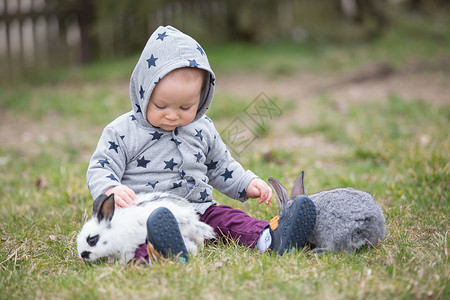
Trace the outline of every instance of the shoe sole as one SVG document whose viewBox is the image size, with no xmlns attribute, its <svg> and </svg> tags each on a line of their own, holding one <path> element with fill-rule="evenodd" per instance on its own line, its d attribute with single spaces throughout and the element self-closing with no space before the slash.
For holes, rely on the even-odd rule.
<svg viewBox="0 0 450 300">
<path fill-rule="evenodd" d="M 148 242 L 147 248 L 150 259 L 154 262 L 162 257 L 168 258 L 178 256 L 184 261 L 188 261 L 188 252 L 184 243 L 177 221 L 171 212 L 165 206 L 157 209 L 151 214 L 147 220 L 147 236 Z"/>
<path fill-rule="evenodd" d="M 315 226 L 316 220 L 316 209 L 314 204 L 307 196 L 299 196 L 295 199 L 296 203 L 295 211 L 290 218 L 292 220 L 287 220 L 284 224 L 280 224 L 281 228 L 281 243 L 279 248 L 277 251 L 282 254 L 289 249 L 296 248 L 298 249 L 304 247 L 308 238 Z"/>
</svg>

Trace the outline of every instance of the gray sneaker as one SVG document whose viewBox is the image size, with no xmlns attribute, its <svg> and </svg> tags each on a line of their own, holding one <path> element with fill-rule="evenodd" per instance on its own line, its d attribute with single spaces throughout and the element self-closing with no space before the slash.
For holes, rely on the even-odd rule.
<svg viewBox="0 0 450 300">
<path fill-rule="evenodd" d="M 188 261 L 188 252 L 184 243 L 177 221 L 168 208 L 160 207 L 151 213 L 147 221 L 147 251 L 149 255 L 149 258 L 153 264 L 162 257 L 167 258 L 171 258 L 178 257 L 181 262 L 185 262 Z"/>
<path fill-rule="evenodd" d="M 272 219 L 270 227 L 270 232 L 272 239 L 270 249 L 278 252 L 281 256 L 287 251 L 294 248 L 298 249 L 304 246 L 316 223 L 316 209 L 314 203 L 307 196 L 301 195 L 303 196 L 297 196 L 291 206 L 280 215 Z"/>
</svg>

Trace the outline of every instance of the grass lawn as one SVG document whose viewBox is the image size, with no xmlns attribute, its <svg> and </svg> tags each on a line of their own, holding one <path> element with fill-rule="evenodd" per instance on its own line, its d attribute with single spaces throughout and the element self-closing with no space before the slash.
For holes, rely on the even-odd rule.
<svg viewBox="0 0 450 300">
<path fill-rule="evenodd" d="M 274 127 L 266 131 L 239 156 L 241 163 L 265 180 L 272 175 L 289 188 L 300 171 L 304 169 L 307 194 L 344 185 L 369 191 L 381 205 L 387 219 L 387 237 L 378 247 L 349 254 L 312 255 L 308 248 L 282 257 L 268 253 L 262 254 L 242 247 L 231 241 L 209 245 L 185 266 L 164 262 L 151 268 L 113 263 L 85 264 L 77 256 L 75 239 L 84 219 L 90 217 L 92 201 L 85 182 L 85 174 L 89 157 L 94 150 L 103 126 L 129 108 L 127 80 L 137 58 L 133 57 L 114 62 L 103 62 L 77 69 L 55 71 L 12 86 L 0 85 L 0 114 L 0 299 L 36 298 L 49 299 L 138 299 L 290 299 L 294 298 L 329 299 L 448 299 L 450 295 L 449 272 L 450 102 L 437 103 L 423 99 L 408 99 L 393 94 L 377 101 L 355 102 L 342 107 L 332 95 L 317 94 L 302 112 L 309 117 L 305 124 L 286 117 L 301 104 L 294 99 L 279 99 L 284 115 L 273 122 L 286 123 L 288 129 L 281 138 Z M 333 74 L 373 61 L 387 61 L 403 67 L 407 57 L 427 61 L 428 57 L 450 53 L 450 40 L 418 39 L 399 31 L 373 44 L 330 46 L 318 52 L 300 45 L 268 46 L 266 54 L 254 46 L 236 45 L 212 49 L 210 55 L 213 68 L 217 64 L 218 76 L 230 76 L 230 67 L 250 75 L 259 72 L 282 79 L 302 71 Z M 216 94 L 221 105 L 212 105 L 210 113 L 225 125 L 241 114 L 246 104 L 231 94 Z M 243 209 L 255 217 L 269 220 L 278 213 L 276 199 L 271 206 L 259 206 L 255 200 L 241 203 L 216 193 L 217 202 Z M 279 146 L 270 142 L 276 137 L 284 139 L 299 138 L 314 141 L 302 147 Z M 268 150 L 261 150 L 260 145 L 270 145 Z M 277 63 L 262 64 L 272 59 Z"/>
</svg>

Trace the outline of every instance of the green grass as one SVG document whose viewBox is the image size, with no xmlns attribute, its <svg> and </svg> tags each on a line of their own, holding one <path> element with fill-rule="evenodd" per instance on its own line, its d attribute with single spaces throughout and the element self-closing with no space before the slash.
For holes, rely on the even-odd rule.
<svg viewBox="0 0 450 300">
<path fill-rule="evenodd" d="M 294 130 L 292 134 L 322 136 L 345 152 L 320 158 L 311 147 L 300 151 L 273 148 L 270 159 L 258 151 L 244 154 L 242 160 L 244 166 L 253 170 L 266 180 L 270 176 L 280 179 L 288 188 L 300 169 L 306 170 L 306 187 L 309 192 L 340 186 L 352 186 L 370 191 L 381 204 L 386 215 L 388 232 L 386 239 L 378 248 L 350 254 L 332 254 L 321 257 L 311 255 L 308 250 L 281 257 L 269 254 L 261 254 L 241 247 L 232 242 L 207 246 L 202 253 L 186 266 L 173 265 L 167 262 L 150 268 L 112 264 L 86 265 L 77 258 L 75 237 L 85 215 L 90 213 L 91 200 L 86 187 L 84 177 L 87 161 L 82 161 L 80 153 L 69 153 L 65 150 L 73 145 L 68 141 L 58 144 L 48 153 L 44 147 L 38 154 L 28 154 L 26 150 L 1 149 L 2 164 L 0 168 L 2 187 L 0 194 L 1 267 L 0 280 L 2 299 L 19 298 L 123 298 L 127 297 L 170 298 L 277 298 L 283 299 L 308 297 L 316 299 L 331 298 L 345 299 L 368 298 L 445 298 L 449 296 L 448 243 L 449 189 L 450 176 L 448 127 L 449 105 L 439 106 L 418 101 L 407 101 L 394 97 L 380 103 L 367 103 L 357 105 L 339 117 L 327 102 L 319 102 L 315 108 L 331 123 L 347 132 L 345 137 L 337 138 L 331 127 L 312 124 L 307 128 Z M 277 213 L 276 205 L 259 207 L 253 200 L 243 204 L 232 201 L 217 193 L 216 197 L 220 202 L 244 209 L 256 217 L 268 219 Z M 37 178 L 45 178 L 45 185 L 40 188 L 36 185 Z M 317 160 L 334 167 L 324 168 L 316 164 Z M 96 136 L 92 135 L 91 150 L 95 145 Z"/>
<path fill-rule="evenodd" d="M 280 257 L 272 254 L 262 254 L 242 247 L 231 241 L 207 245 L 202 253 L 185 266 L 164 262 L 150 268 L 130 265 L 122 266 L 114 263 L 84 264 L 77 256 L 75 239 L 84 219 L 90 216 L 92 201 L 86 186 L 85 175 L 89 156 L 94 150 L 103 126 L 119 114 L 130 109 L 126 80 L 132 70 L 118 62 L 112 70 L 104 63 L 68 71 L 57 78 L 41 79 L 1 88 L 0 108 L 2 117 L 9 116 L 10 126 L 19 128 L 16 143 L 5 143 L 6 132 L 1 131 L 0 161 L 0 299 L 91 299 L 122 298 L 199 299 L 288 299 L 292 298 L 331 299 L 448 299 L 450 295 L 449 273 L 449 224 L 450 142 L 449 137 L 450 103 L 437 104 L 424 100 L 404 99 L 394 95 L 376 102 L 353 103 L 344 110 L 337 110 L 333 96 L 319 96 L 304 109 L 312 121 L 305 125 L 292 124 L 286 136 L 310 138 L 318 143 L 297 149 L 274 146 L 267 153 L 255 147 L 243 152 L 240 159 L 241 163 L 265 180 L 270 176 L 277 178 L 288 188 L 301 170 L 306 172 L 305 182 L 308 193 L 341 186 L 350 186 L 371 192 L 381 205 L 387 220 L 387 236 L 380 246 L 347 255 L 341 253 L 315 257 L 308 249 Z M 233 120 L 252 99 L 241 99 L 218 93 L 212 115 L 222 123 Z M 253 200 L 241 204 L 215 192 L 215 198 L 221 203 L 243 209 L 256 218 L 269 219 L 278 213 L 276 201 L 270 206 L 260 206 Z M 297 52 L 286 49 L 288 55 L 298 55 L 300 63 L 325 67 L 328 57 L 347 55 L 347 47 L 331 46 L 324 52 Z M 278 53 L 282 57 L 281 49 L 276 47 L 268 53 L 240 45 L 213 51 L 232 54 L 235 60 L 241 48 L 256 52 L 254 62 L 248 62 L 246 56 L 240 58 L 243 72 Z M 361 46 L 363 56 L 369 62 L 369 53 L 393 52 L 398 57 L 411 53 L 398 44 L 416 45 L 405 36 L 396 44 L 393 37 L 387 50 L 379 45 Z M 21 143 L 21 132 L 38 128 L 43 131 L 52 129 L 63 134 Z M 268 143 L 277 134 L 271 126 L 258 142 Z M 218 56 L 210 58 L 226 73 L 225 59 Z M 343 61 L 342 68 L 354 68 L 353 62 Z M 434 42 L 421 45 L 425 52 L 432 48 Z M 283 76 L 303 69 L 296 65 Z M 281 99 L 292 110 L 295 103 Z M 324 72 L 335 72 L 333 64 Z M 4 125 L 1 130 L 13 129 Z M 410 54 L 420 58 L 423 54 Z M 375 61 L 384 56 L 372 57 Z"/>
</svg>

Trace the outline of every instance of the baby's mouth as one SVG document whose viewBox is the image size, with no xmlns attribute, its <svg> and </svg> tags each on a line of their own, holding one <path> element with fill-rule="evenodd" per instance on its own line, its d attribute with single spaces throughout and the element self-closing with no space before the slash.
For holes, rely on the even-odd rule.
<svg viewBox="0 0 450 300">
<path fill-rule="evenodd" d="M 178 126 L 176 124 L 170 125 L 164 124 L 166 125 L 163 125 L 160 127 L 166 130 L 170 130 L 169 131 L 174 129 Z"/>
</svg>

